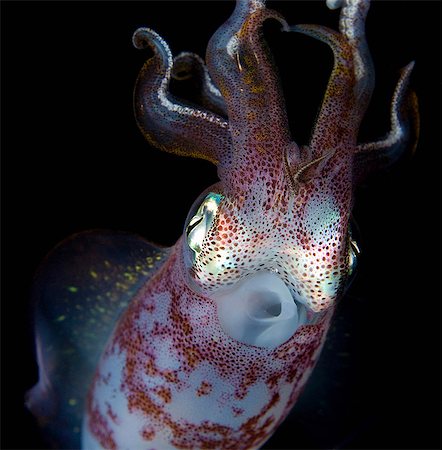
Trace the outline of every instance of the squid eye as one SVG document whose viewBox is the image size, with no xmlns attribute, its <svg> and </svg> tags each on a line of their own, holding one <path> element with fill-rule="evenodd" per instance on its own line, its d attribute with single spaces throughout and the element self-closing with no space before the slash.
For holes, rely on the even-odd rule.
<svg viewBox="0 0 442 450">
<path fill-rule="evenodd" d="M 195 256 L 201 252 L 204 239 L 211 227 L 218 211 L 218 207 L 224 196 L 217 193 L 210 192 L 204 199 L 196 211 L 191 217 L 186 228 L 186 232 L 187 244 Z"/>
<path fill-rule="evenodd" d="M 352 276 L 356 270 L 359 257 L 361 253 L 360 247 L 357 242 L 360 241 L 359 227 L 358 227 L 356 222 L 353 217 L 351 217 L 348 230 L 348 276 Z"/>
<path fill-rule="evenodd" d="M 356 268 L 357 264 L 357 260 L 360 254 L 360 250 L 358 245 L 356 241 L 350 236 L 349 239 L 349 275 L 353 274 Z"/>
</svg>

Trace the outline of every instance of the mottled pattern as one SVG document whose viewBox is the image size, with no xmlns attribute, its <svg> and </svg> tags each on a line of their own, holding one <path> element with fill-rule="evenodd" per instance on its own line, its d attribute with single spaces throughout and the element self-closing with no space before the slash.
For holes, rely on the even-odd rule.
<svg viewBox="0 0 442 450">
<path fill-rule="evenodd" d="M 101 349 L 95 341 L 87 353 L 89 377 L 80 396 L 72 397 L 69 388 L 63 402 L 86 402 L 82 436 L 82 448 L 133 449 L 197 448 L 256 449 L 269 438 L 294 405 L 318 358 L 336 305 L 353 273 L 359 250 L 352 237 L 349 223 L 355 186 L 370 170 L 388 166 L 416 141 L 418 132 L 417 99 L 408 89 L 412 63 L 404 69 L 393 96 L 390 134 L 376 143 L 358 143 L 358 132 L 374 87 L 374 70 L 365 37 L 365 19 L 369 6 L 369 0 L 327 0 L 329 8 L 341 8 L 339 32 L 317 25 L 289 25 L 279 13 L 266 8 L 263 0 L 238 0 L 231 17 L 218 29 L 208 44 L 206 63 L 194 53 L 182 53 L 174 58 L 163 38 L 148 28 L 137 29 L 132 40 L 137 48 L 149 48 L 154 52 L 141 69 L 135 86 L 134 101 L 137 124 L 149 143 L 167 152 L 207 159 L 217 165 L 220 181 L 200 195 L 188 215 L 183 236 L 170 251 L 158 250 L 133 236 L 129 248 L 120 248 L 125 264 L 106 267 L 106 260 L 96 258 L 82 269 L 68 268 L 81 276 L 74 282 L 64 281 L 68 304 L 50 325 L 40 322 L 36 332 L 39 339 L 73 314 L 70 310 L 90 300 L 86 286 L 93 295 L 104 336 L 109 336 L 85 400 L 85 394 Z M 320 40 L 332 48 L 335 63 L 308 145 L 298 145 L 290 135 L 286 110 L 276 68 L 263 35 L 263 23 L 268 19 L 279 21 L 284 32 L 299 32 Z M 44 390 L 54 379 L 60 388 L 63 368 L 48 367 L 46 347 L 40 356 L 41 380 L 29 397 L 36 413 L 44 406 Z M 178 99 L 168 91 L 171 80 L 194 80 L 196 105 Z M 74 327 L 68 327 L 68 342 L 81 342 L 89 328 L 79 334 Z M 57 355 L 57 361 L 64 361 L 76 376 L 83 376 L 73 365 L 78 359 Z M 42 304 L 48 308 L 56 304 L 58 292 L 49 292 Z M 42 293 L 54 271 L 49 270 L 38 283 Z M 113 301 L 128 305 L 117 321 L 121 309 L 110 308 Z M 109 290 L 109 304 L 103 305 L 99 299 Z M 49 418 L 55 430 L 62 422 Z M 89 325 L 95 316 L 81 318 Z M 146 259 L 140 264 L 137 251 Z"/>
<path fill-rule="evenodd" d="M 217 321 L 212 320 L 216 315 L 216 305 L 208 298 L 197 295 L 187 287 L 180 268 L 181 241 L 170 259 L 170 263 L 163 268 L 159 277 L 139 292 L 121 320 L 105 353 L 93 384 L 94 397 L 89 399 L 90 429 L 104 448 L 153 448 L 167 448 L 171 445 L 180 448 L 255 448 L 269 436 L 291 407 L 299 394 L 301 387 L 311 370 L 322 345 L 331 315 L 331 310 L 318 324 L 301 327 L 289 341 L 273 350 L 246 346 L 226 336 Z M 124 371 L 114 371 L 115 365 L 124 362 Z M 90 448 L 90 441 L 85 440 L 85 448 Z M 125 426 L 133 415 L 130 428 Z"/>
</svg>

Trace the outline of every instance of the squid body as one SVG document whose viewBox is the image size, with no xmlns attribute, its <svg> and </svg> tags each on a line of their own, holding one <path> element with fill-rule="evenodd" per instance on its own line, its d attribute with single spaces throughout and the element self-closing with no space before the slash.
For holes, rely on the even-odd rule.
<svg viewBox="0 0 442 450">
<path fill-rule="evenodd" d="M 369 143 L 358 143 L 358 131 L 372 93 L 374 82 L 373 66 L 364 35 L 364 22 L 370 3 L 366 0 L 327 1 L 329 8 L 340 8 L 339 32 L 317 25 L 289 26 L 279 13 L 265 7 L 264 0 L 238 0 L 232 15 L 210 39 L 205 62 L 192 52 L 173 57 L 165 41 L 151 29 L 139 28 L 132 39 L 136 48 L 149 48 L 152 55 L 145 63 L 136 82 L 134 100 L 137 124 L 149 143 L 165 151 L 209 160 L 218 166 L 219 182 L 207 189 L 195 202 L 186 221 L 183 235 L 171 249 L 157 248 L 136 235 L 118 232 L 85 232 L 70 238 L 51 252 L 37 274 L 34 288 L 37 355 L 40 379 L 27 395 L 27 404 L 55 446 L 65 448 L 104 449 L 257 449 L 270 437 L 294 405 L 319 356 L 336 305 L 354 270 L 359 251 L 351 232 L 350 221 L 355 185 L 370 171 L 390 165 L 417 141 L 418 121 L 416 97 L 408 88 L 413 62 L 402 70 L 392 98 L 390 131 L 384 139 Z M 295 144 L 290 135 L 283 94 L 268 46 L 263 37 L 263 23 L 268 20 L 278 21 L 283 31 L 302 33 L 326 43 L 334 53 L 334 65 L 308 146 Z M 198 86 L 198 102 L 182 102 L 169 91 L 169 81 L 193 77 Z"/>
</svg>

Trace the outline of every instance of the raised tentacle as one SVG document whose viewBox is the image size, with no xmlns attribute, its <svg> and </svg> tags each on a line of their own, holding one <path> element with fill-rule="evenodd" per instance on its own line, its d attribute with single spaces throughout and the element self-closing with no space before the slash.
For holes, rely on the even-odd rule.
<svg viewBox="0 0 442 450">
<path fill-rule="evenodd" d="M 206 59 L 209 72 L 211 77 L 219 88 L 223 96 L 227 99 L 236 94 L 238 82 L 239 72 L 237 55 L 239 43 L 238 34 L 242 26 L 248 17 L 255 11 L 265 7 L 264 1 L 242 0 L 237 0 L 235 9 L 232 14 L 211 38 L 207 46 Z"/>
<path fill-rule="evenodd" d="M 148 28 L 141 28 L 135 31 L 133 38 L 134 46 L 141 49 L 150 47 L 154 54 L 151 58 L 147 60 L 140 72 L 134 89 L 134 103 L 135 113 L 138 125 L 143 134 L 151 144 L 165 151 L 187 156 L 191 156 L 206 159 L 216 164 L 220 161 L 228 159 L 231 146 L 227 120 L 215 114 L 202 109 L 198 109 L 179 101 L 171 95 L 168 90 L 173 63 L 171 53 L 166 43 L 158 34 Z"/>
<path fill-rule="evenodd" d="M 360 117 L 364 114 L 369 104 L 374 87 L 375 81 L 375 75 L 373 63 L 369 49 L 365 37 L 365 21 L 370 5 L 370 0 L 328 0 L 327 5 L 331 10 L 341 6 L 339 29 L 342 34 L 350 45 L 352 49 L 356 82 L 355 85 L 355 95 L 358 106 Z"/>
<path fill-rule="evenodd" d="M 414 92 L 409 90 L 409 83 L 412 70 L 414 66 L 414 62 L 410 62 L 407 66 L 403 68 L 394 92 L 391 104 L 390 121 L 390 130 L 384 139 L 377 141 L 358 145 L 355 154 L 355 173 L 358 180 L 367 175 L 371 172 L 378 169 L 384 169 L 395 163 L 407 150 L 412 154 L 416 147 L 419 134 L 419 114 L 417 98 Z"/>
<path fill-rule="evenodd" d="M 356 143 L 358 129 L 369 103 L 374 88 L 374 71 L 371 56 L 365 38 L 365 20 L 369 7 L 369 0 L 327 0 L 327 6 L 332 9 L 341 8 L 339 33 L 324 27 L 312 25 L 299 25 L 291 29 L 314 37 L 328 44 L 334 53 L 334 66 L 312 136 L 310 147 L 313 160 L 319 158 L 323 152 L 327 151 L 331 148 L 337 149 L 342 148 L 344 152 L 351 152 Z M 338 151 L 335 157 L 340 157 Z"/>
<path fill-rule="evenodd" d="M 238 0 L 233 14 L 218 30 L 209 42 L 206 60 L 211 77 L 219 88 L 227 104 L 229 120 L 235 156 L 250 164 L 250 160 L 265 153 L 271 158 L 274 154 L 278 164 L 282 164 L 284 148 L 290 141 L 288 124 L 284 101 L 276 69 L 273 63 L 271 55 L 263 36 L 262 27 L 264 20 L 273 19 L 278 21 L 287 29 L 286 23 L 283 17 L 274 11 L 264 8 L 264 1 Z"/>
<path fill-rule="evenodd" d="M 183 52 L 174 58 L 172 70 L 171 74 L 172 78 L 180 81 L 190 79 L 194 81 L 196 93 L 196 102 L 207 109 L 223 117 L 227 117 L 227 107 L 223 98 L 220 92 L 211 79 L 204 61 L 197 54 L 188 52 Z"/>
<path fill-rule="evenodd" d="M 298 32 L 308 35 L 328 44 L 334 53 L 334 65 L 316 123 L 314 128 L 309 146 L 313 160 L 320 157 L 327 151 L 333 149 L 337 150 L 333 159 L 340 156 L 341 151 L 348 151 L 349 147 L 353 150 L 357 135 L 357 129 L 355 113 L 357 106 L 354 93 L 355 75 L 352 49 L 343 35 L 326 27 L 313 25 L 298 25 L 291 28 L 292 31 Z"/>
</svg>

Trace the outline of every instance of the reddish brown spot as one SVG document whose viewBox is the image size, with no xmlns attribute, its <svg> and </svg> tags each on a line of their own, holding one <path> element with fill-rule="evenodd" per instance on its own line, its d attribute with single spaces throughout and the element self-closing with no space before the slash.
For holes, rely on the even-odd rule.
<svg viewBox="0 0 442 450">
<path fill-rule="evenodd" d="M 232 408 L 233 415 L 236 417 L 240 416 L 244 413 L 244 409 L 234 406 Z"/>
<path fill-rule="evenodd" d="M 101 413 L 98 406 L 94 405 L 92 400 L 92 396 L 90 394 L 87 399 L 87 409 L 89 417 L 88 425 L 91 432 L 96 438 L 100 443 L 102 447 L 111 450 L 116 450 L 117 446 L 114 440 L 113 436 L 113 432 L 109 426 L 107 418 L 103 415 Z"/>
<path fill-rule="evenodd" d="M 171 390 L 167 387 L 161 386 L 155 389 L 156 394 L 160 397 L 162 398 L 165 403 L 170 403 L 172 398 Z"/>
<path fill-rule="evenodd" d="M 106 413 L 115 424 L 119 424 L 120 422 L 117 415 L 114 411 L 111 406 L 107 401 L 106 404 L 106 409 L 107 407 Z"/>
<path fill-rule="evenodd" d="M 212 384 L 206 381 L 202 381 L 200 386 L 199 386 L 197 390 L 197 394 L 199 397 L 210 394 L 212 390 Z"/>
<path fill-rule="evenodd" d="M 176 373 L 176 372 L 170 370 L 166 370 L 162 372 L 162 374 L 166 380 L 167 381 L 171 383 L 178 383 L 178 377 Z"/>
<path fill-rule="evenodd" d="M 150 441 L 154 439 L 155 435 L 155 430 L 151 427 L 146 426 L 146 427 L 143 428 L 141 432 L 141 436 L 142 436 L 144 440 Z"/>
</svg>

